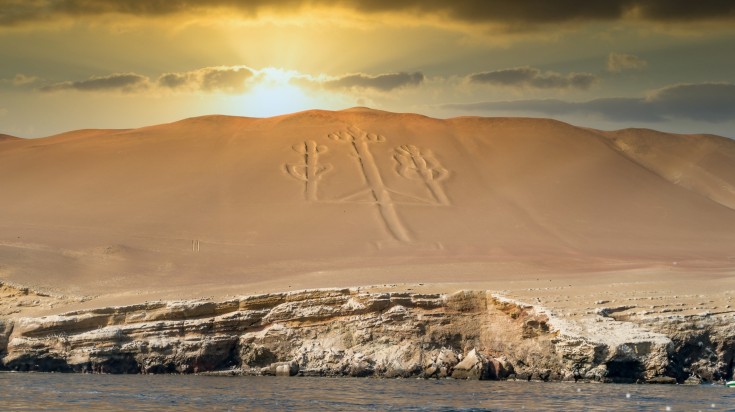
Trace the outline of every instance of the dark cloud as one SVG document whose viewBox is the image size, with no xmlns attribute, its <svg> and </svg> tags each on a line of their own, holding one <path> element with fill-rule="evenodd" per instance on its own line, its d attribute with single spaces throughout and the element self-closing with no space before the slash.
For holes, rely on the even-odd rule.
<svg viewBox="0 0 735 412">
<path fill-rule="evenodd" d="M 251 69 L 244 66 L 235 66 L 229 67 L 223 66 L 221 67 L 209 67 L 187 72 L 173 73 L 166 73 L 160 76 L 154 84 L 147 76 L 131 73 L 118 73 L 105 76 L 95 77 L 80 81 L 66 81 L 43 86 L 38 89 L 43 92 L 51 92 L 72 90 L 85 92 L 114 91 L 129 93 L 155 89 L 195 92 L 197 91 L 210 92 L 241 93 L 247 89 L 246 81 L 254 76 L 255 72 Z"/>
<path fill-rule="evenodd" d="M 572 73 L 564 75 L 558 73 L 550 72 L 542 73 L 539 69 L 530 67 L 522 67 L 471 74 L 468 78 L 471 83 L 488 84 L 495 85 L 536 88 L 541 89 L 564 89 L 568 88 L 587 89 L 598 80 L 594 75 L 587 73 Z"/>
<path fill-rule="evenodd" d="M 253 72 L 249 69 L 240 67 L 232 68 L 210 68 L 201 70 L 201 88 L 205 91 L 214 91 L 237 92 L 245 90 L 245 81 L 249 78 L 253 76 Z"/>
<path fill-rule="evenodd" d="M 411 73 L 402 72 L 398 73 L 381 74 L 373 76 L 365 74 L 353 74 L 325 81 L 315 81 L 326 89 L 350 89 L 354 88 L 365 89 L 371 89 L 384 92 L 408 86 L 416 86 L 420 84 L 424 81 L 424 75 L 419 72 Z"/>
<path fill-rule="evenodd" d="M 702 84 L 686 84 L 670 86 L 656 91 L 646 98 L 646 103 L 659 109 L 663 116 L 672 117 L 684 117 L 689 119 L 716 122 L 735 120 L 735 84 L 725 83 L 704 83 Z"/>
<path fill-rule="evenodd" d="M 631 1 L 620 1 L 628 4 L 627 10 L 636 12 L 645 18 L 662 21 L 687 21 L 705 19 L 731 19 L 735 17 L 735 3 L 729 0 L 705 0 L 701 1 L 691 0 L 636 0 Z"/>
<path fill-rule="evenodd" d="M 199 90 L 209 92 L 219 92 L 236 93 L 243 92 L 246 88 L 246 81 L 254 76 L 254 71 L 248 67 L 242 66 L 223 66 L 219 67 L 209 67 L 187 72 L 173 73 L 168 73 L 164 74 L 158 78 L 158 85 L 163 88 L 172 89 L 180 89 Z"/>
<path fill-rule="evenodd" d="M 41 87 L 40 90 L 44 92 L 51 92 L 67 90 L 86 91 L 113 91 L 130 92 L 142 89 L 147 87 L 149 80 L 147 77 L 132 73 L 118 73 L 100 77 L 93 77 L 87 80 L 79 81 L 69 81 L 57 83 Z"/>
<path fill-rule="evenodd" d="M 524 112 L 539 113 L 551 116 L 573 114 L 595 115 L 614 121 L 627 121 L 656 122 L 679 118 L 715 123 L 735 120 L 735 84 L 723 83 L 705 83 L 701 84 L 684 84 L 669 86 L 655 91 L 646 97 L 638 98 L 604 98 L 581 102 L 569 102 L 555 99 L 502 101 L 444 105 L 443 108 L 455 110 L 470 111 Z"/>
<path fill-rule="evenodd" d="M 254 16 L 264 9 L 293 11 L 303 7 L 339 7 L 365 13 L 388 12 L 410 14 L 439 14 L 455 20 L 474 23 L 496 23 L 511 24 L 515 26 L 588 20 L 618 20 L 633 16 L 647 20 L 664 21 L 691 21 L 713 19 L 735 19 L 735 2 L 728 0 L 612 0 L 600 1 L 578 0 L 455 0 L 451 2 L 444 0 L 212 0 L 197 2 L 186 0 L 39 0 L 32 1 L 14 0 L 0 0 L 0 24 L 6 26 L 28 22 L 47 21 L 65 17 L 97 16 L 105 14 L 118 14 L 153 17 L 184 13 L 199 12 L 206 9 L 226 8 L 240 12 L 246 16 Z"/>
<path fill-rule="evenodd" d="M 191 76 L 187 73 L 167 73 L 159 77 L 158 82 L 159 86 L 166 88 L 173 89 L 179 88 L 187 85 L 192 81 Z"/>
<path fill-rule="evenodd" d="M 664 120 L 659 115 L 642 110 L 646 108 L 643 99 L 631 98 L 604 98 L 583 102 L 571 102 L 555 99 L 539 99 L 485 102 L 465 104 L 454 104 L 444 105 L 443 108 L 456 110 L 511 112 L 539 113 L 544 115 L 553 116 L 572 114 L 596 114 L 611 120 L 622 121 L 659 121 Z"/>
</svg>

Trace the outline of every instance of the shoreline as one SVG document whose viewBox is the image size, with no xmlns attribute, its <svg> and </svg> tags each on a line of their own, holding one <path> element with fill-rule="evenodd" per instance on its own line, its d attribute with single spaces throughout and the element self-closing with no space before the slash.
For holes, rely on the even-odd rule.
<svg viewBox="0 0 735 412">
<path fill-rule="evenodd" d="M 194 376 L 208 378 L 252 378 L 281 379 L 286 376 L 243 374 L 238 370 L 228 370 L 193 373 L 188 374 L 182 373 L 154 374 L 121 374 L 107 373 L 103 374 L 90 372 L 66 372 L 44 371 L 22 371 L 0 370 L 0 375 L 25 375 L 29 374 L 38 375 L 94 375 L 117 376 Z M 728 387 L 726 382 L 722 381 L 714 382 L 684 383 L 638 382 L 604 382 L 589 380 L 567 381 L 539 380 L 503 379 L 501 380 L 482 380 L 486 382 L 516 382 L 520 384 L 535 384 L 590 385 L 628 385 L 643 386 L 647 385 L 660 386 L 713 387 L 721 386 Z M 469 381 L 469 379 L 457 379 L 449 377 L 441 378 L 411 377 L 407 378 L 401 377 L 391 377 L 369 376 L 365 377 L 345 376 L 328 376 L 302 375 L 298 374 L 287 378 L 306 379 L 329 379 L 342 380 L 346 379 L 386 381 L 391 380 L 443 381 Z"/>
</svg>

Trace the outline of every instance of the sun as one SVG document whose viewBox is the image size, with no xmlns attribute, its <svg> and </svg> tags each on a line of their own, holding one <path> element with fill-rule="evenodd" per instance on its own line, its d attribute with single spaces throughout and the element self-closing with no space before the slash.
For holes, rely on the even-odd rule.
<svg viewBox="0 0 735 412">
<path fill-rule="evenodd" d="M 270 67 L 258 70 L 252 78 L 247 80 L 246 88 L 242 93 L 235 95 L 222 94 L 220 99 L 212 105 L 210 109 L 222 114 L 251 117 L 269 117 L 313 109 L 338 110 L 357 105 L 359 99 L 344 93 L 338 93 L 305 86 L 303 81 L 304 75 L 296 71 Z"/>
<path fill-rule="evenodd" d="M 260 70 L 251 87 L 244 93 L 236 98 L 237 110 L 243 114 L 254 117 L 266 117 L 294 112 L 312 108 L 316 103 L 313 97 L 309 95 L 300 87 L 290 82 L 291 78 L 295 76 L 298 72 L 274 68 L 266 68 Z"/>
</svg>

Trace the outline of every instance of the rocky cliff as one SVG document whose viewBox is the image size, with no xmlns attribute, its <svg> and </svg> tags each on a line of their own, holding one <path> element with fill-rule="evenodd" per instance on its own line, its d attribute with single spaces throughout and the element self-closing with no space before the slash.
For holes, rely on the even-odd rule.
<svg viewBox="0 0 735 412">
<path fill-rule="evenodd" d="M 275 375 L 406 377 L 477 379 L 580 380 L 611 382 L 686 382 L 713 381 L 732 378 L 735 349 L 735 317 L 732 312 L 684 316 L 650 316 L 626 312 L 625 308 L 603 308 L 583 320 L 573 321 L 556 316 L 551 311 L 485 291 L 463 291 L 452 294 L 432 294 L 381 292 L 368 289 L 324 289 L 250 296 L 223 301 L 202 300 L 149 302 L 135 305 L 75 311 L 53 316 L 8 318 L 0 323 L 0 360 L 6 370 L 115 373 L 217 373 Z"/>
</svg>

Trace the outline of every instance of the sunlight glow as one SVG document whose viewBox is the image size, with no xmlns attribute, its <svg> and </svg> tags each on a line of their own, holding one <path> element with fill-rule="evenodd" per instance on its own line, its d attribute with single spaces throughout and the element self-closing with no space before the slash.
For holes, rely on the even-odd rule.
<svg viewBox="0 0 735 412">
<path fill-rule="evenodd" d="M 270 67 L 258 70 L 256 75 L 250 80 L 247 90 L 241 94 L 224 99 L 218 103 L 218 109 L 220 113 L 256 117 L 267 117 L 291 113 L 311 109 L 327 109 L 331 110 L 347 108 L 355 105 L 353 99 L 341 94 L 336 94 L 302 87 L 294 80 L 303 75 L 296 71 Z"/>
<path fill-rule="evenodd" d="M 273 68 L 267 68 L 260 70 L 252 87 L 243 94 L 234 99 L 238 107 L 238 111 L 249 116 L 258 117 L 265 117 L 305 110 L 315 105 L 314 101 L 299 87 L 288 82 L 297 72 Z"/>
</svg>

